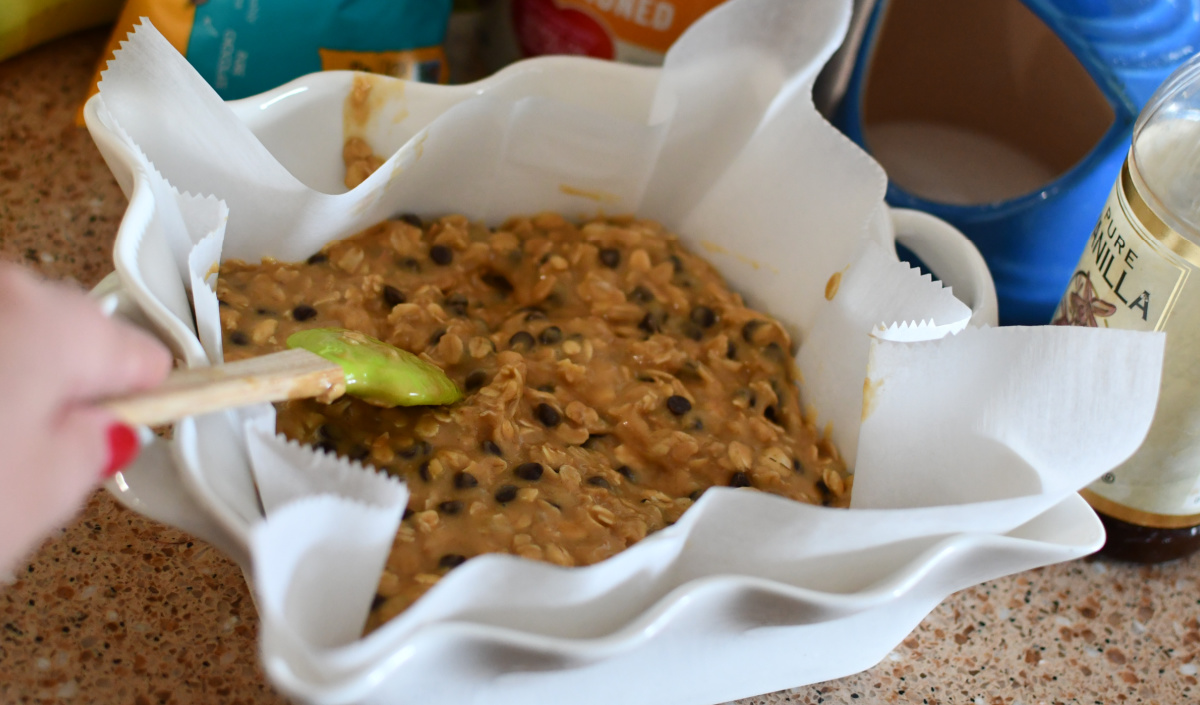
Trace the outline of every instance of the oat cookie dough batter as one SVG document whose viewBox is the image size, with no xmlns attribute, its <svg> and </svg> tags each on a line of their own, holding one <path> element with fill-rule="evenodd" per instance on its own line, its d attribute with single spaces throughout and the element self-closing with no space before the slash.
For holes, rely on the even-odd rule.
<svg viewBox="0 0 1200 705">
<path fill-rule="evenodd" d="M 348 396 L 328 405 L 309 400 L 278 404 L 278 430 L 291 438 L 368 464 L 406 480 L 412 496 L 377 592 L 368 632 L 403 610 L 450 570 L 482 552 L 504 552 L 566 566 L 597 563 L 677 520 L 709 486 L 754 488 L 809 503 L 845 506 L 850 483 L 836 449 L 803 418 L 794 380 L 790 337 L 777 321 L 745 307 L 708 262 L 689 253 L 658 223 L 626 217 L 599 218 L 577 225 L 553 213 L 513 218 L 494 230 L 457 215 L 426 222 L 405 215 L 328 246 L 302 263 L 225 261 L 220 270 L 218 286 L 226 361 L 282 350 L 288 334 L 307 327 L 337 326 L 358 330 L 419 354 L 440 365 L 467 395 L 455 406 L 382 409 Z"/>
</svg>

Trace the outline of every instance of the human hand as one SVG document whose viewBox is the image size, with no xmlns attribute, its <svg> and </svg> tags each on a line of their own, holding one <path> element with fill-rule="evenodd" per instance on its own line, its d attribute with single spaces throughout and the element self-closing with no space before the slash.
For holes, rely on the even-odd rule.
<svg viewBox="0 0 1200 705">
<path fill-rule="evenodd" d="M 63 285 L 40 281 L 14 264 L 0 263 L 0 453 L 0 573 L 34 548 L 49 531 L 67 521 L 97 484 L 133 459 L 139 446 L 134 431 L 91 401 L 157 385 L 171 368 L 171 357 L 167 350 L 149 335 L 123 322 L 105 317 L 95 302 Z"/>
</svg>

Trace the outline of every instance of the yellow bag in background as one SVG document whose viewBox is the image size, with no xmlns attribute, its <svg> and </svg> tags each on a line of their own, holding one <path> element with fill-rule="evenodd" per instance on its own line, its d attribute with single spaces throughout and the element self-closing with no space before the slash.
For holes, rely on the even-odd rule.
<svg viewBox="0 0 1200 705">
<path fill-rule="evenodd" d="M 123 0 L 1 0 L 0 5 L 0 60 L 6 59 L 28 49 L 50 40 L 84 29 L 110 22 L 118 15 Z"/>
</svg>

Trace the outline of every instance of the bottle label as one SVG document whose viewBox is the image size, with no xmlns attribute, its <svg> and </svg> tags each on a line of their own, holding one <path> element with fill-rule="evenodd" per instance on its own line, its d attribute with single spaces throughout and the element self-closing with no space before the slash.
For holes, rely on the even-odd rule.
<svg viewBox="0 0 1200 705">
<path fill-rule="evenodd" d="M 1153 331 L 1161 330 L 1171 312 L 1190 270 L 1139 222 L 1122 187 L 1127 175 L 1127 165 L 1111 192 L 1082 257 L 1052 320 L 1052 325 L 1069 325 Z"/>
<path fill-rule="evenodd" d="M 1136 191 L 1127 163 L 1113 188 L 1051 323 L 1055 325 L 1071 325 L 1153 331 L 1163 330 L 1179 300 L 1194 265 L 1189 264 L 1200 252 L 1154 214 Z M 1179 466 L 1149 448 L 1165 442 L 1162 435 L 1173 410 L 1163 408 L 1165 396 L 1160 396 L 1159 409 L 1145 444 L 1128 461 L 1104 475 L 1081 493 L 1094 507 L 1108 515 L 1137 525 L 1160 528 L 1181 528 L 1200 524 L 1197 484 L 1200 461 Z M 1164 386 L 1169 382 L 1164 372 Z"/>
</svg>

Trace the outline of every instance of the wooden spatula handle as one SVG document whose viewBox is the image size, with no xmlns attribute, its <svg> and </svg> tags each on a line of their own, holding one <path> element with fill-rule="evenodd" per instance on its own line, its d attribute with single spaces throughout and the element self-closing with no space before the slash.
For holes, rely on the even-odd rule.
<svg viewBox="0 0 1200 705">
<path fill-rule="evenodd" d="M 294 349 L 212 367 L 179 370 L 171 373 L 161 386 L 133 395 L 105 400 L 100 404 L 127 423 L 153 425 L 168 423 L 189 416 L 256 403 L 315 397 L 328 401 L 341 396 L 345 391 L 345 379 L 342 367 L 306 350 Z"/>
</svg>

